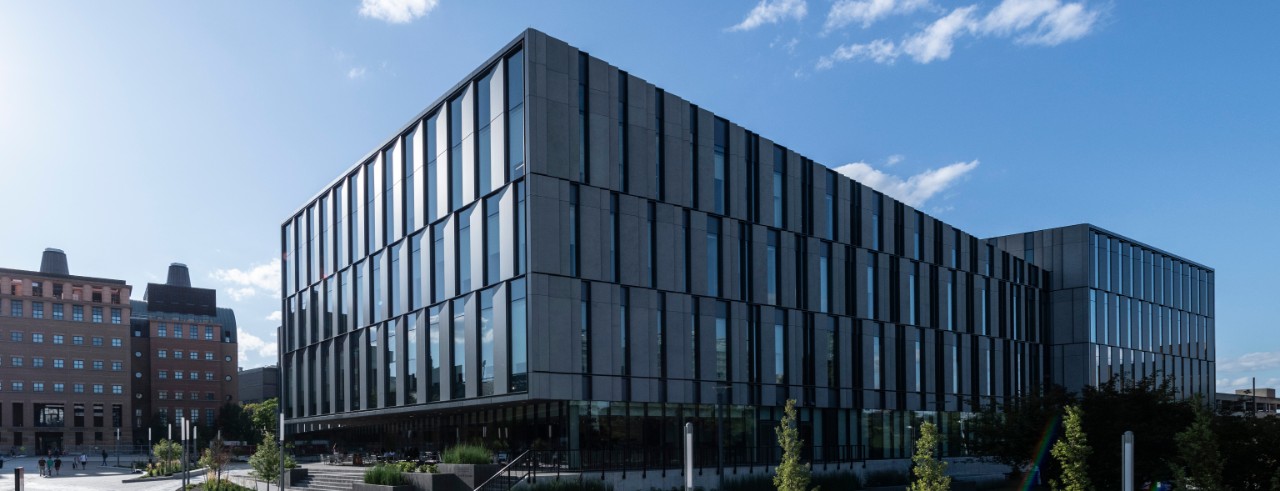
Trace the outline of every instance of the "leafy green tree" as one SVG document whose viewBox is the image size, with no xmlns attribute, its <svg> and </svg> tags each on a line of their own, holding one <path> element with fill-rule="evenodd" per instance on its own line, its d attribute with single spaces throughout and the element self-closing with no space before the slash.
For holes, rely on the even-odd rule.
<svg viewBox="0 0 1280 491">
<path fill-rule="evenodd" d="M 915 479 L 909 486 L 909 491 L 946 491 L 950 489 L 951 477 L 946 474 L 948 463 L 937 458 L 935 454 L 939 443 L 939 438 L 937 427 L 931 422 L 926 421 L 920 425 L 920 435 L 915 444 L 915 450 L 912 459 Z"/>
<path fill-rule="evenodd" d="M 1008 398 L 1002 403 L 992 403 L 984 407 L 967 422 L 968 438 L 965 443 L 970 454 L 984 456 L 984 460 L 1009 466 L 1012 473 L 1018 473 L 1028 468 L 1036 454 L 1046 430 L 1052 431 L 1064 407 L 1073 401 L 1063 386 L 1053 385 L 1015 398 Z"/>
<path fill-rule="evenodd" d="M 160 474 L 170 474 L 177 469 L 181 453 L 181 446 L 177 442 L 166 439 L 162 439 L 153 446 L 153 454 L 157 460 L 157 469 Z"/>
<path fill-rule="evenodd" d="M 270 491 L 270 484 L 276 481 L 280 476 L 280 449 L 276 442 L 275 435 L 269 432 L 265 437 L 262 443 L 258 445 L 257 450 L 254 455 L 250 458 L 249 463 L 257 478 L 267 482 L 267 491 Z"/>
<path fill-rule="evenodd" d="M 1058 461 L 1062 468 L 1061 481 L 1055 479 L 1050 482 L 1054 490 L 1075 491 L 1089 491 L 1093 489 L 1090 479 L 1088 461 L 1091 451 L 1085 434 L 1082 428 L 1083 424 L 1083 411 L 1079 406 L 1072 405 L 1065 408 L 1066 416 L 1064 420 L 1065 436 L 1054 444 L 1051 451 L 1052 456 Z"/>
<path fill-rule="evenodd" d="M 789 399 L 786 403 L 784 410 L 784 415 L 775 430 L 778 442 L 783 452 L 782 459 L 777 468 L 772 482 L 778 491 L 807 491 L 811 476 L 811 470 L 809 464 L 801 462 L 801 454 L 803 442 L 800 438 L 796 422 L 795 399 Z"/>
<path fill-rule="evenodd" d="M 250 414 L 250 419 L 252 427 L 259 435 L 263 435 L 269 432 L 277 432 L 279 422 L 278 407 L 278 398 L 272 398 L 255 404 L 246 405 L 246 412 Z"/>
<path fill-rule="evenodd" d="M 1220 491 L 1224 489 L 1222 474 L 1223 464 L 1216 437 L 1213 432 L 1211 414 L 1200 397 L 1196 396 L 1193 400 L 1194 418 L 1190 425 L 1175 436 L 1178 450 L 1178 458 L 1176 463 L 1171 465 L 1175 480 L 1179 488 L 1207 491 Z"/>
<path fill-rule="evenodd" d="M 1171 480 L 1173 476 L 1168 463 L 1176 458 L 1177 444 L 1174 436 L 1193 420 L 1192 406 L 1180 398 L 1170 379 L 1152 376 L 1136 381 L 1115 378 L 1097 387 L 1085 387 L 1080 405 L 1087 417 L 1083 421 L 1083 432 L 1101 442 L 1090 455 L 1088 463 L 1091 478 L 1095 482 L 1113 485 L 1121 481 L 1121 437 L 1126 430 L 1135 434 L 1135 476 L 1138 483 L 1146 481 Z"/>
<path fill-rule="evenodd" d="M 1248 490 L 1271 490 L 1280 491 L 1280 480 L 1275 481 L 1275 485 L 1271 485 L 1272 479 L 1280 476 L 1280 418 L 1270 417 L 1259 418 L 1243 415 L 1220 414 L 1215 417 L 1213 423 L 1213 431 L 1220 443 L 1218 451 L 1222 454 L 1224 487 L 1229 489 Z"/>
</svg>

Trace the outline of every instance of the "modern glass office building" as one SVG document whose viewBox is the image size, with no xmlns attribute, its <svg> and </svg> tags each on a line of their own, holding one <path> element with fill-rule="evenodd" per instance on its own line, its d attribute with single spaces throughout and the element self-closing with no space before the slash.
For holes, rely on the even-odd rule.
<svg viewBox="0 0 1280 491">
<path fill-rule="evenodd" d="M 1060 334 L 1101 332 L 1076 306 L 1123 298 L 1124 305 L 1168 306 L 1203 344 L 1157 363 L 1162 344 L 1143 345 L 1153 369 L 1188 378 L 1187 389 L 1213 394 L 1212 270 L 1086 225 L 1036 233 L 1039 250 L 1010 238 L 978 239 L 535 29 L 524 32 L 282 223 L 283 284 L 282 391 L 288 438 L 376 449 L 437 448 L 468 440 L 515 448 L 638 449 L 675 452 L 684 422 L 694 421 L 699 442 L 715 443 L 718 412 L 735 462 L 775 447 L 773 430 L 787 398 L 799 401 L 802 434 L 815 459 L 905 457 L 918 419 L 934 419 L 946 434 L 946 453 L 959 454 L 964 416 L 980 405 L 1036 389 L 1047 382 L 1092 383 L 1122 372 L 1101 369 L 1139 360 L 1130 344 Z M 1078 283 L 1107 255 L 1067 254 L 1044 237 L 1070 232 L 1089 240 L 1117 240 L 1116 268 L 1139 256 L 1161 261 L 1144 274 L 1191 275 L 1199 292 L 1181 303 L 1135 288 L 1137 281 Z M 1058 300 L 1080 294 L 1084 304 Z M 1175 361 L 1196 369 L 1171 371 Z"/>
</svg>

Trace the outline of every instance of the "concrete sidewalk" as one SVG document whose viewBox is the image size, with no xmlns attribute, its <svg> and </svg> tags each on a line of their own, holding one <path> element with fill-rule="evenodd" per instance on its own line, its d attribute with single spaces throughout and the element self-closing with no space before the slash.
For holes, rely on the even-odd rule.
<svg viewBox="0 0 1280 491">
<path fill-rule="evenodd" d="M 178 490 L 181 484 L 179 480 L 170 480 L 134 483 L 121 483 L 125 479 L 140 477 L 142 474 L 134 474 L 128 466 L 135 460 L 146 461 L 146 455 L 121 455 L 119 461 L 123 467 L 115 467 L 116 457 L 109 458 L 107 467 L 101 465 L 101 458 L 95 459 L 90 458 L 86 469 L 71 469 L 70 456 L 65 459 L 60 473 L 52 477 L 40 477 L 37 464 L 39 457 L 31 456 L 14 459 L 5 459 L 4 467 L 0 471 L 0 489 L 14 489 L 15 468 L 22 467 L 25 473 L 24 486 L 28 491 L 58 491 L 73 490 L 96 491 L 171 491 Z M 203 473 L 192 475 L 194 483 L 203 481 Z"/>
</svg>

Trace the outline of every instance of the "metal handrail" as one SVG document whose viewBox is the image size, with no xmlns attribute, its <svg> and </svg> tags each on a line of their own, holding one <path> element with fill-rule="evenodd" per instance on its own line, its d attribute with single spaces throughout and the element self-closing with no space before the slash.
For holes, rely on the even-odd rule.
<svg viewBox="0 0 1280 491">
<path fill-rule="evenodd" d="M 520 463 L 529 456 L 532 450 L 527 450 L 509 462 L 509 463 L 484 482 L 479 485 L 474 491 L 479 491 L 485 488 L 488 484 L 501 476 L 503 476 L 514 466 Z M 527 476 L 528 472 L 521 476 L 517 482 Z"/>
</svg>

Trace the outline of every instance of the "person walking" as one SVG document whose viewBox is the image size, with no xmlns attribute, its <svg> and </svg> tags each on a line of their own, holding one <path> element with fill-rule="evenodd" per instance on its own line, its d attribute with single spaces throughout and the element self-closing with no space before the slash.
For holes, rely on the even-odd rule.
<svg viewBox="0 0 1280 491">
<path fill-rule="evenodd" d="M 39 474 L 41 477 L 45 476 L 46 459 L 43 457 L 39 457 L 38 464 Z"/>
<path fill-rule="evenodd" d="M 102 466 L 106 466 L 107 464 L 108 453 L 104 448 L 102 451 Z"/>
<path fill-rule="evenodd" d="M 84 470 L 87 470 L 87 454 L 83 452 L 80 454 L 79 459 L 80 468 Z"/>
<path fill-rule="evenodd" d="M 54 461 L 54 474 L 60 476 L 60 469 L 62 464 L 62 460 L 60 457 L 56 457 Z"/>
</svg>

